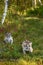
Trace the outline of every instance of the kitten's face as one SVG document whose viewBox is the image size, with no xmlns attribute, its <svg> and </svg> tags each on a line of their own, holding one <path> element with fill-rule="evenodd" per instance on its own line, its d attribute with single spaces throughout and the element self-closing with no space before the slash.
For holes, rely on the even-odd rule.
<svg viewBox="0 0 43 65">
<path fill-rule="evenodd" d="M 28 44 L 31 42 L 27 40 L 24 42 Z"/>
<path fill-rule="evenodd" d="M 11 35 L 11 33 L 6 33 L 6 37 L 10 37 Z"/>
</svg>

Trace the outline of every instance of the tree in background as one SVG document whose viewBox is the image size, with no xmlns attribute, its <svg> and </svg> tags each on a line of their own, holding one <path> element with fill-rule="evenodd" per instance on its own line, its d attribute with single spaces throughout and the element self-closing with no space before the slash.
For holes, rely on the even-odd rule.
<svg viewBox="0 0 43 65">
<path fill-rule="evenodd" d="M 39 4 L 42 5 L 42 1 L 40 0 L 32 0 L 32 6 L 35 7 L 37 6 L 37 2 L 41 3 Z"/>
</svg>

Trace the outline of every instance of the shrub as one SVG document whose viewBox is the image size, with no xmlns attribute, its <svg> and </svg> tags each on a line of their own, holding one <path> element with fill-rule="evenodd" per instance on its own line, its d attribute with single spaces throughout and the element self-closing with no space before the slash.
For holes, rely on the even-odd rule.
<svg viewBox="0 0 43 65">
<path fill-rule="evenodd" d="M 33 9 L 31 9 L 27 11 L 27 16 L 37 16 L 38 12 L 39 11 L 35 8 Z"/>
<path fill-rule="evenodd" d="M 27 16 L 34 16 L 43 17 L 43 6 L 41 6 L 38 8 L 31 9 L 27 11 Z"/>
<path fill-rule="evenodd" d="M 40 6 L 38 9 L 39 17 L 43 17 L 43 6 Z"/>
</svg>

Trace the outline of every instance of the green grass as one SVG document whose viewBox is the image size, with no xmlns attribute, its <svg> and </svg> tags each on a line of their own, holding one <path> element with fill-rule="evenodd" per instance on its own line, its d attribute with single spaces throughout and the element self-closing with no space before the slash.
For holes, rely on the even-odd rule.
<svg viewBox="0 0 43 65">
<path fill-rule="evenodd" d="M 4 28 L 3 32 L 0 33 L 1 34 L 0 37 L 0 48 L 2 51 L 0 53 L 0 57 L 5 58 L 19 58 L 23 57 L 24 59 L 24 56 L 22 50 L 21 44 L 23 41 L 23 40 L 27 39 L 31 41 L 32 41 L 33 45 L 33 48 L 34 50 L 32 54 L 31 53 L 27 53 L 27 57 L 30 56 L 30 58 L 34 58 L 36 57 L 40 58 L 38 57 L 43 58 L 43 21 L 41 20 L 39 20 L 35 19 L 37 20 L 31 19 L 29 20 L 24 20 L 20 22 L 21 21 L 17 20 L 18 22 L 15 21 L 15 22 L 7 24 L 9 23 L 4 24 L 2 27 L 0 27 L 1 28 L 3 29 Z M 4 36 L 3 38 L 4 34 L 5 36 L 6 31 L 11 32 L 14 40 L 14 43 L 12 45 L 8 44 L 5 44 L 3 41 Z"/>
</svg>

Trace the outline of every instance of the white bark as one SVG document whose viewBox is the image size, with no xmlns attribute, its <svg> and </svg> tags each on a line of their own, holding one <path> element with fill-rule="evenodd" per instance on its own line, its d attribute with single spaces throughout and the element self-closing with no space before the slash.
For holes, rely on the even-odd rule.
<svg viewBox="0 0 43 65">
<path fill-rule="evenodd" d="M 7 12 L 8 6 L 8 0 L 5 0 L 5 7 L 2 19 L 1 23 L 2 21 L 2 25 L 4 23 Z"/>
<path fill-rule="evenodd" d="M 32 0 L 32 6 L 35 7 L 36 7 L 37 2 L 35 1 L 37 0 Z"/>
<path fill-rule="evenodd" d="M 37 1 L 41 4 L 39 5 L 42 5 L 42 1 L 41 0 L 32 0 L 32 6 L 35 7 L 37 6 Z"/>
<path fill-rule="evenodd" d="M 34 2 L 35 4 L 35 8 L 37 3 L 36 1 L 37 0 L 33 0 L 36 2 Z"/>
<path fill-rule="evenodd" d="M 42 4 L 41 0 L 39 0 L 39 2 L 42 6 Z"/>
</svg>

